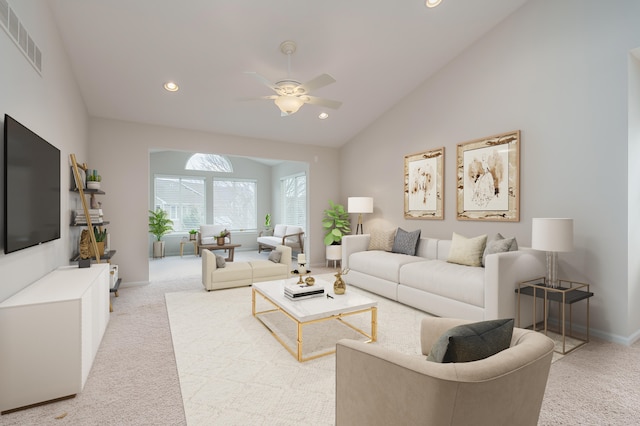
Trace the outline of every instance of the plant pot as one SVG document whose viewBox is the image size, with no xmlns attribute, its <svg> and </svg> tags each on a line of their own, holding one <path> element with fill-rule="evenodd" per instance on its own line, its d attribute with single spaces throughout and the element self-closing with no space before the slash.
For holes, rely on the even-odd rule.
<svg viewBox="0 0 640 426">
<path fill-rule="evenodd" d="M 337 261 L 341 261 L 342 257 L 342 246 L 340 245 L 330 245 L 326 246 L 326 255 L 327 265 L 329 261 L 333 261 L 335 267 L 335 262 Z"/>
<path fill-rule="evenodd" d="M 190 234 L 189 236 L 189 240 L 193 241 L 196 240 L 196 234 Z"/>
<path fill-rule="evenodd" d="M 217 237 L 217 245 L 222 246 L 225 244 L 225 237 Z"/>
<path fill-rule="evenodd" d="M 96 242 L 99 255 L 98 257 L 100 257 L 104 254 L 105 248 L 105 241 Z M 96 256 L 95 252 L 94 251 L 94 247 L 92 243 L 90 243 L 89 246 L 89 253 L 91 258 L 95 258 Z"/>
<path fill-rule="evenodd" d="M 160 258 L 164 257 L 164 241 L 154 241 L 153 244 L 153 258 Z"/>
<path fill-rule="evenodd" d="M 87 184 L 87 189 L 100 189 L 100 182 L 96 181 L 88 181 Z"/>
</svg>

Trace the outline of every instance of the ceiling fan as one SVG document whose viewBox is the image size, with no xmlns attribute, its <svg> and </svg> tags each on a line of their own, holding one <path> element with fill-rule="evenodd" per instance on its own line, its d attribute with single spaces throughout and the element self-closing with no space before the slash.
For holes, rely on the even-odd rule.
<svg viewBox="0 0 640 426">
<path fill-rule="evenodd" d="M 297 46 L 295 42 L 291 41 L 283 41 L 280 46 L 281 52 L 287 55 L 288 61 L 288 78 L 273 83 L 263 76 L 255 72 L 245 72 L 252 75 L 276 93 L 274 95 L 264 96 L 252 99 L 272 99 L 281 112 L 281 116 L 288 116 L 296 113 L 303 104 L 307 103 L 326 107 L 336 109 L 340 107 L 343 102 L 321 98 L 309 95 L 310 92 L 335 82 L 336 80 L 328 74 L 322 74 L 303 84 L 295 80 L 290 77 L 291 60 L 291 56 L 296 50 Z"/>
</svg>

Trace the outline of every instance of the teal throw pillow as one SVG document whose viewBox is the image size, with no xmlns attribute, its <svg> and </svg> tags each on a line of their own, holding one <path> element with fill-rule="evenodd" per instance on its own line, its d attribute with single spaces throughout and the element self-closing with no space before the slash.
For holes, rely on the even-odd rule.
<svg viewBox="0 0 640 426">
<path fill-rule="evenodd" d="M 392 253 L 397 253 L 411 255 L 415 255 L 417 244 L 421 234 L 421 230 L 411 231 L 413 232 L 408 232 L 402 229 L 403 228 L 398 228 L 396 232 L 392 249 Z"/>
<path fill-rule="evenodd" d="M 445 332 L 434 344 L 426 360 L 443 363 L 477 361 L 496 354 L 510 346 L 514 324 L 514 319 L 498 319 L 460 325 L 452 328 Z"/>
</svg>

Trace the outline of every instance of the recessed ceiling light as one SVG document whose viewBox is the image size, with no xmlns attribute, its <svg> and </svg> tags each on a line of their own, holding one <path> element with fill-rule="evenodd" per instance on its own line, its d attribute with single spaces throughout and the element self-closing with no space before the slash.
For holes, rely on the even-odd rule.
<svg viewBox="0 0 640 426">
<path fill-rule="evenodd" d="M 167 81 L 164 85 L 165 90 L 172 92 L 175 92 L 179 90 L 179 86 L 175 83 L 170 81 L 168 83 Z"/>
<path fill-rule="evenodd" d="M 441 2 L 443 0 L 426 0 L 426 5 L 427 7 L 432 8 L 438 6 Z"/>
<path fill-rule="evenodd" d="M 323 112 L 319 114 L 318 118 L 322 120 L 327 119 L 329 115 L 327 114 L 329 113 Z"/>
</svg>

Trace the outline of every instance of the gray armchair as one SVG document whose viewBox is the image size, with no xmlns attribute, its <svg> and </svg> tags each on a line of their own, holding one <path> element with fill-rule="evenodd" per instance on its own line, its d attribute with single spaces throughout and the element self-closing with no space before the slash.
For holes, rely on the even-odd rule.
<svg viewBox="0 0 640 426">
<path fill-rule="evenodd" d="M 541 333 L 514 327 L 511 346 L 495 355 L 478 361 L 462 363 L 438 363 L 425 360 L 430 348 L 442 333 L 453 327 L 471 321 L 427 317 L 421 323 L 421 345 L 423 356 L 404 354 L 372 344 L 345 339 L 337 342 L 336 363 L 336 425 L 475 425 L 537 425 L 552 358 L 554 342 Z"/>
</svg>

